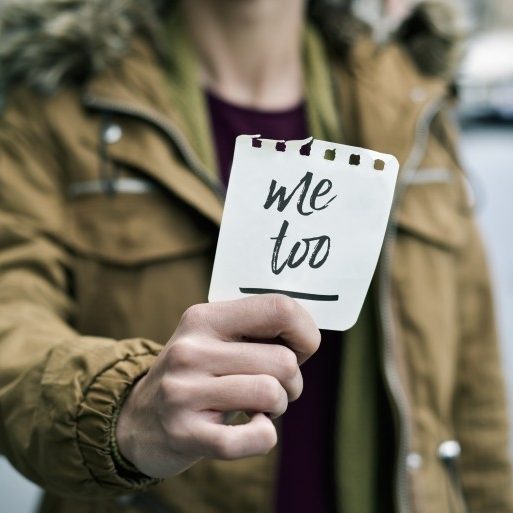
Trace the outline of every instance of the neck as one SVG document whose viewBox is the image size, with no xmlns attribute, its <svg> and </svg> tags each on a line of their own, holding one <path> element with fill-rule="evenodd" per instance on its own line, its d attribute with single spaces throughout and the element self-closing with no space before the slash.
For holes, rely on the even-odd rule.
<svg viewBox="0 0 513 513">
<path fill-rule="evenodd" d="M 267 110 L 289 108 L 299 103 L 303 97 L 303 86 L 301 56 L 304 15 L 304 0 L 182 0 L 182 7 L 188 29 L 199 56 L 203 86 L 226 100 L 240 105 Z"/>
</svg>

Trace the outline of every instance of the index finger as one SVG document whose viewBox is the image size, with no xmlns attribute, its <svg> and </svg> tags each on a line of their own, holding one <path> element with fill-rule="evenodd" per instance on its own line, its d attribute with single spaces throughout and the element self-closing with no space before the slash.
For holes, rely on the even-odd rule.
<svg viewBox="0 0 513 513">
<path fill-rule="evenodd" d="M 257 339 L 269 339 L 280 338 L 292 350 L 296 353 L 300 365 L 317 351 L 321 340 L 321 334 L 315 322 L 309 313 L 296 301 L 284 295 L 276 294 L 265 294 L 232 301 L 214 303 L 208 304 L 209 310 L 207 316 L 210 326 L 222 337 L 227 340 Z"/>
</svg>

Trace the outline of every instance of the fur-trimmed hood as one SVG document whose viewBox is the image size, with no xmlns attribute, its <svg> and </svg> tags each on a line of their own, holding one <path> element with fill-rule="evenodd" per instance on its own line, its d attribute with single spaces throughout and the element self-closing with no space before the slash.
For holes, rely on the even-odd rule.
<svg viewBox="0 0 513 513">
<path fill-rule="evenodd" d="M 142 34 L 158 45 L 159 35 L 158 13 L 172 0 L 4 0 L 0 4 L 0 81 L 4 87 L 21 82 L 46 93 L 54 92 L 63 84 L 84 80 L 109 66 L 127 52 L 135 35 Z M 428 75 L 446 75 L 454 66 L 456 44 L 460 38 L 455 15 L 444 0 L 431 0 L 418 5 L 394 36 L 405 44 L 420 69 Z M 335 51 L 343 51 L 363 25 L 359 23 L 343 24 L 341 20 L 347 17 L 347 12 L 339 12 L 332 2 L 318 1 L 311 16 Z"/>
</svg>

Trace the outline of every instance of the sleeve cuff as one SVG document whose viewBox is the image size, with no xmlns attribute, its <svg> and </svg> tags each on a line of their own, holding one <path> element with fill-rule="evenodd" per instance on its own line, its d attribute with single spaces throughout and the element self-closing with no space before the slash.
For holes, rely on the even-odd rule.
<svg viewBox="0 0 513 513">
<path fill-rule="evenodd" d="M 77 434 L 78 444 L 88 471 L 97 483 L 102 486 L 115 487 L 123 491 L 141 490 L 162 481 L 142 474 L 121 455 L 113 438 L 116 419 L 125 396 L 136 381 L 147 373 L 161 348 L 156 344 L 146 344 L 146 350 L 139 353 L 128 355 L 105 370 L 94 379 L 86 390 L 78 411 L 77 426 Z"/>
</svg>

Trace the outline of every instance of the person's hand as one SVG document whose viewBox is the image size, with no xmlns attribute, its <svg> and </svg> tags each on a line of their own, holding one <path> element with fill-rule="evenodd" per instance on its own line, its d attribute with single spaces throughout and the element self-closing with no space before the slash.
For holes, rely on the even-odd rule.
<svg viewBox="0 0 513 513">
<path fill-rule="evenodd" d="M 277 443 L 277 434 L 271 419 L 284 414 L 289 402 L 297 399 L 302 391 L 302 378 L 299 366 L 319 348 L 321 336 L 311 316 L 295 301 L 285 296 L 272 294 L 245 298 L 240 300 L 193 306 L 185 312 L 174 334 L 162 351 L 147 375 L 135 385 L 122 407 L 116 429 L 117 442 L 121 453 L 143 473 L 152 477 L 168 478 L 182 472 L 202 458 L 230 460 L 268 453 Z M 230 412 L 245 411 L 251 416 L 248 423 L 234 426 L 225 424 Z"/>
</svg>

